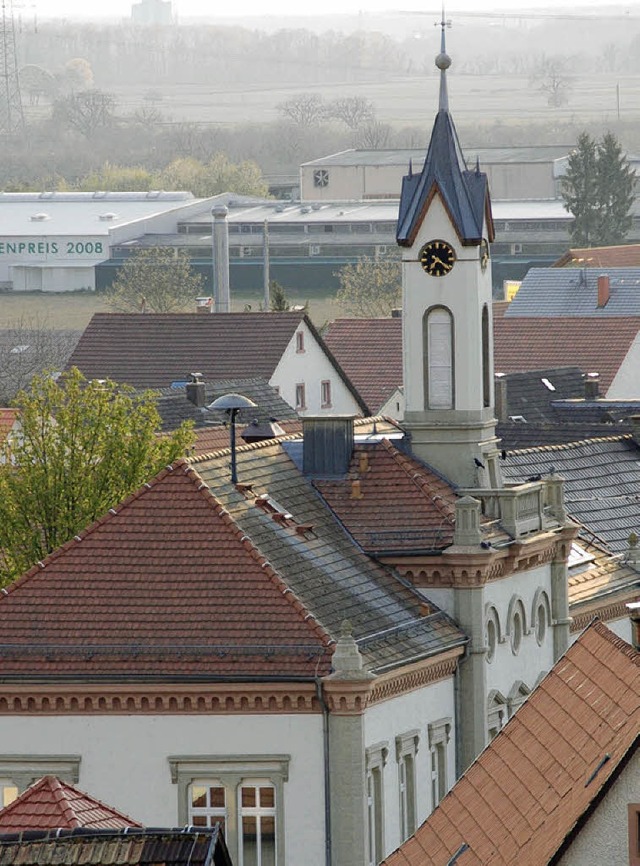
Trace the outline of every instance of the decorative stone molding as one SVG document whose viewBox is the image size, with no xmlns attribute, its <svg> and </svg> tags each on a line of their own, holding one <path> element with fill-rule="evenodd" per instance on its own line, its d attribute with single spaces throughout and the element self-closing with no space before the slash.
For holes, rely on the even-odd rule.
<svg viewBox="0 0 640 866">
<path fill-rule="evenodd" d="M 71 784 L 75 784 L 79 782 L 80 755 L 18 754 L 20 755 L 0 755 L 0 777 L 11 780 L 20 794 L 36 781 L 46 775 L 53 775 Z"/>
<path fill-rule="evenodd" d="M 321 712 L 314 684 L 310 683 L 185 684 L 155 686 L 148 684 L 110 685 L 80 684 L 45 684 L 5 683 L 0 694 L 0 715 L 26 714 L 55 715 L 84 715 L 88 714 L 107 715 L 137 714 L 160 715 L 189 714 L 300 714 Z"/>
<path fill-rule="evenodd" d="M 420 731 L 415 729 L 396 736 L 395 743 L 396 761 L 399 762 L 404 754 L 415 755 L 418 751 L 420 739 Z"/>
<path fill-rule="evenodd" d="M 457 666 L 459 658 L 464 652 L 464 647 L 458 647 L 433 658 L 425 660 L 401 671 L 382 675 L 373 684 L 369 701 L 371 705 L 395 698 L 401 695 L 453 676 Z"/>
<path fill-rule="evenodd" d="M 434 721 L 428 725 L 428 731 L 429 747 L 433 748 L 438 744 L 443 744 L 445 745 L 449 743 L 453 723 L 451 718 L 444 718 Z"/>
<path fill-rule="evenodd" d="M 366 681 L 343 680 L 327 678 L 323 679 L 323 688 L 325 699 L 330 713 L 336 715 L 360 715 L 365 711 L 370 702 L 374 677 L 372 676 Z"/>
<path fill-rule="evenodd" d="M 596 617 L 602 621 L 607 622 L 625 618 L 629 616 L 629 612 L 627 605 L 630 601 L 637 598 L 638 592 L 621 601 L 607 605 L 597 606 L 590 607 L 588 610 L 580 612 L 571 611 L 572 621 L 570 627 L 571 633 L 582 632 L 590 623 Z"/>
</svg>

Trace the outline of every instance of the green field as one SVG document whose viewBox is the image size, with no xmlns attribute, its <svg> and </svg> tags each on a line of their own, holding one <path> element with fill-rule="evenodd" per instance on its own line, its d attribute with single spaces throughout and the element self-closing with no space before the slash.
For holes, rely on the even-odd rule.
<svg viewBox="0 0 640 866">
<path fill-rule="evenodd" d="M 37 326 L 55 329 L 71 329 L 84 330 L 94 312 L 109 311 L 101 295 L 87 292 L 69 293 L 52 293 L 2 292 L 0 296 L 0 329 L 14 327 L 22 322 L 25 327 Z M 319 327 L 327 321 L 340 316 L 340 310 L 332 297 L 319 297 L 309 299 L 309 314 L 313 322 Z M 260 299 L 258 295 L 235 295 L 232 299 L 233 311 L 242 311 L 248 303 L 255 310 L 259 309 Z M 306 299 L 297 298 L 294 293 L 289 293 L 289 299 L 292 304 L 304 303 Z"/>
</svg>

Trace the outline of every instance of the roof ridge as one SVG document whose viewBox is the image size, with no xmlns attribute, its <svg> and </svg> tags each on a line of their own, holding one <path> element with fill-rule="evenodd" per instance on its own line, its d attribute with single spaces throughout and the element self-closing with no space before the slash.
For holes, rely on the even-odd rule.
<svg viewBox="0 0 640 866">
<path fill-rule="evenodd" d="M 455 508 L 451 507 L 436 491 L 432 491 L 430 481 L 415 466 L 410 458 L 398 450 L 388 439 L 384 438 L 382 443 L 389 453 L 394 461 L 402 470 L 413 484 L 426 496 L 429 493 L 428 498 L 431 504 L 453 525 L 455 521 Z"/>
<path fill-rule="evenodd" d="M 533 446 L 529 448 L 518 449 L 514 449 L 509 453 L 514 454 L 521 454 L 538 453 L 542 451 L 549 451 L 568 450 L 577 446 L 585 445 L 593 443 L 629 441 L 633 441 L 633 434 L 622 434 L 607 436 L 589 438 L 566 443 L 561 443 L 538 446 Z"/>
<path fill-rule="evenodd" d="M 51 791 L 54 801 L 70 824 L 75 827 L 80 827 L 81 823 L 78 817 L 77 813 L 65 791 L 60 780 L 55 777 L 51 777 Z"/>
<path fill-rule="evenodd" d="M 61 555 L 80 543 L 105 523 L 119 515 L 120 511 L 150 490 L 174 470 L 187 462 L 186 458 L 179 458 L 159 471 L 150 481 L 146 482 L 91 523 L 72 538 L 65 542 L 35 564 L 27 571 L 7 586 L 0 590 L 0 601 L 20 588 L 26 582 L 44 569 Z"/>
<path fill-rule="evenodd" d="M 640 652 L 634 648 L 631 644 L 621 638 L 605 625 L 601 621 L 598 617 L 594 618 L 585 631 L 592 629 L 598 632 L 598 634 L 630 659 L 636 666 L 640 666 Z"/>
</svg>

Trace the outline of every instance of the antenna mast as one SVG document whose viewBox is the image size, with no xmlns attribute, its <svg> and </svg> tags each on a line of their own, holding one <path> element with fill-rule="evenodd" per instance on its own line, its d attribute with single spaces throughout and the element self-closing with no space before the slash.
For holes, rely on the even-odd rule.
<svg viewBox="0 0 640 866">
<path fill-rule="evenodd" d="M 18 72 L 13 4 L 12 0 L 1 0 L 0 39 L 0 134 L 9 135 L 24 132 L 24 118 Z"/>
</svg>

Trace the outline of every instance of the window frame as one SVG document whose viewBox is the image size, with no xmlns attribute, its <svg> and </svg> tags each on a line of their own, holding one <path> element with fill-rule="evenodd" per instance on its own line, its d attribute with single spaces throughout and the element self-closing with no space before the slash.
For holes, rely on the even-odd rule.
<svg viewBox="0 0 640 866">
<path fill-rule="evenodd" d="M 295 410 L 306 410 L 306 390 L 305 383 L 303 382 L 301 383 L 296 383 L 295 388 Z"/>
<path fill-rule="evenodd" d="M 640 803 L 632 803 L 628 805 L 628 816 L 629 866 L 640 866 Z"/>
<path fill-rule="evenodd" d="M 296 342 L 296 353 L 299 354 L 305 353 L 305 346 L 304 331 L 300 330 L 296 332 L 295 338 Z"/>
<path fill-rule="evenodd" d="M 440 411 L 449 411 L 455 409 L 455 320 L 452 312 L 448 307 L 441 305 L 435 305 L 425 311 L 423 319 L 423 365 L 424 387 L 424 409 Z M 433 339 L 430 327 L 435 324 L 446 325 L 448 329 L 448 349 L 449 357 L 447 365 L 434 363 L 439 359 L 433 351 Z M 449 371 L 448 393 L 446 401 L 440 398 L 433 390 L 433 382 L 437 380 L 433 373 L 436 369 L 445 369 Z M 437 322 L 436 317 L 442 317 L 443 321 Z"/>
<path fill-rule="evenodd" d="M 396 759 L 398 767 L 399 820 L 401 841 L 405 840 L 415 832 L 417 825 L 416 817 L 417 813 L 416 786 L 417 777 L 416 772 L 416 756 L 419 748 L 420 738 L 420 731 L 412 730 L 396 737 L 395 743 L 396 747 Z"/>
<path fill-rule="evenodd" d="M 331 384 L 331 380 L 322 380 L 320 384 L 321 384 L 321 408 L 331 408 L 332 404 Z"/>
<path fill-rule="evenodd" d="M 384 770 L 389 754 L 388 742 L 384 741 L 371 746 L 365 750 L 366 764 L 367 832 L 367 866 L 376 866 L 384 857 L 385 843 Z"/>
<path fill-rule="evenodd" d="M 277 866 L 285 866 L 285 838 L 284 783 L 288 781 L 291 756 L 286 754 L 264 755 L 244 755 L 196 755 L 172 756 L 168 758 L 172 783 L 177 785 L 178 807 L 178 823 L 183 826 L 189 824 L 189 794 L 192 783 L 216 783 L 225 788 L 225 800 L 227 820 L 225 838 L 233 862 L 242 866 L 242 809 L 240 800 L 242 787 L 259 787 L 259 782 L 265 782 L 273 786 L 275 793 L 275 841 Z"/>
<path fill-rule="evenodd" d="M 453 723 L 452 718 L 442 718 L 427 725 L 428 738 L 431 760 L 430 770 L 431 776 L 431 788 L 432 810 L 442 801 L 448 790 L 448 745 L 450 740 Z"/>
</svg>

